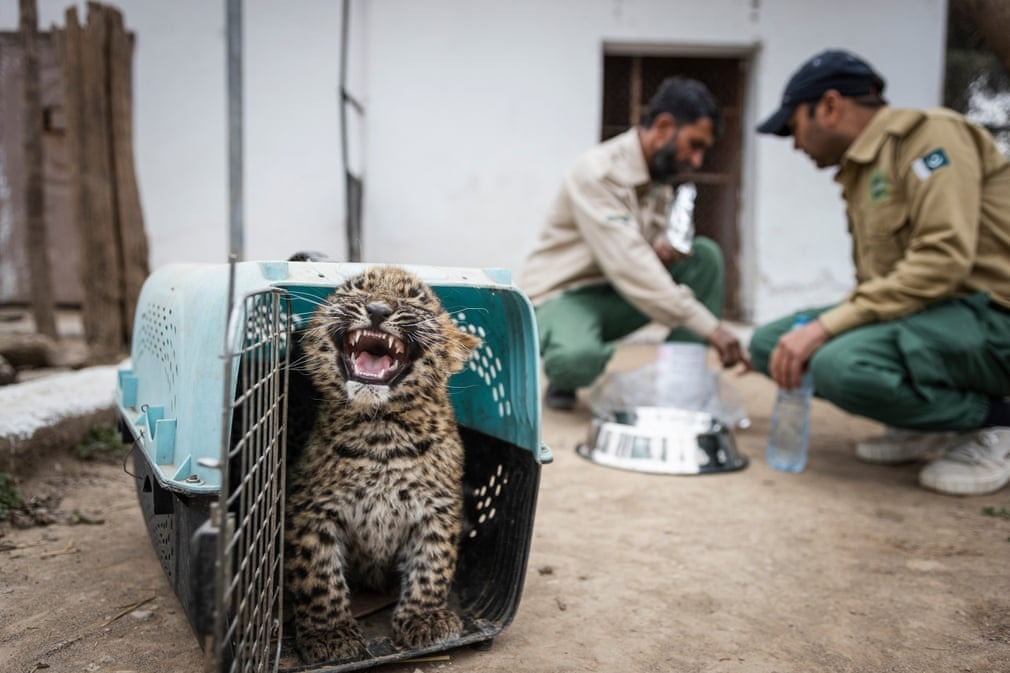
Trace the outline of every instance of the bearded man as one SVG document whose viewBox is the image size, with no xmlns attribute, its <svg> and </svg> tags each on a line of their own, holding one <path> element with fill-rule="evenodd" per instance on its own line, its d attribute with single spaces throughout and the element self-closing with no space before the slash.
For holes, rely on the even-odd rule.
<svg viewBox="0 0 1010 673">
<path fill-rule="evenodd" d="M 572 164 L 548 213 L 545 225 L 522 271 L 519 284 L 534 303 L 544 373 L 549 382 L 544 402 L 553 409 L 574 409 L 577 389 L 589 386 L 599 377 L 615 350 L 615 341 L 653 321 L 670 328 L 666 341 L 707 343 L 715 348 L 724 367 L 750 364 L 738 339 L 720 325 L 724 291 L 724 265 L 721 251 L 714 241 L 697 235 L 688 254 L 677 251 L 667 236 L 667 217 L 677 184 L 687 183 L 722 130 L 719 105 L 703 83 L 680 76 L 666 79 L 656 91 L 640 124 L 586 151 Z"/>
</svg>

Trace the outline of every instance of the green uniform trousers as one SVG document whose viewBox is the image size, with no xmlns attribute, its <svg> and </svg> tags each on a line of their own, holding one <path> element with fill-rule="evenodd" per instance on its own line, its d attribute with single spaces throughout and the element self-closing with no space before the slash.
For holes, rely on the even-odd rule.
<svg viewBox="0 0 1010 673">
<path fill-rule="evenodd" d="M 1010 395 L 1010 313 L 991 304 L 986 293 L 979 293 L 941 302 L 921 312 L 897 320 L 863 326 L 834 337 L 816 352 L 809 363 L 816 395 L 853 414 L 866 417 L 891 426 L 926 431 L 971 431 L 983 426 L 993 399 Z M 768 376 L 770 356 L 780 337 L 793 326 L 796 315 L 815 317 L 830 307 L 802 311 L 757 328 L 749 345 L 753 367 Z"/>
<path fill-rule="evenodd" d="M 559 389 L 572 389 L 588 386 L 602 374 L 616 347 L 613 342 L 648 324 L 650 319 L 627 301 L 608 283 L 566 291 L 535 308 L 542 362 L 545 375 L 552 386 Z M 669 271 L 674 281 L 691 289 L 699 301 L 719 318 L 723 312 L 724 266 L 721 250 L 714 241 L 703 237 L 695 237 L 692 255 L 671 265 Z M 673 328 L 668 335 L 666 341 L 695 342 L 705 343 L 705 339 L 683 328 Z"/>
</svg>

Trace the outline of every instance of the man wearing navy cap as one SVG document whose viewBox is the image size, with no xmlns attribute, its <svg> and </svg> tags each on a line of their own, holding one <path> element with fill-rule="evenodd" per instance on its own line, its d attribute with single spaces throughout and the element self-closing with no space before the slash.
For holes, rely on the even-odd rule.
<svg viewBox="0 0 1010 673">
<path fill-rule="evenodd" d="M 947 109 L 917 110 L 890 108 L 883 97 L 885 80 L 863 59 L 843 50 L 828 50 L 806 61 L 787 83 L 780 107 L 757 128 L 758 132 L 788 137 L 820 167 L 838 166 L 834 179 L 841 185 L 851 237 L 856 276 L 854 289 L 837 305 L 798 312 L 756 329 L 750 347 L 753 366 L 789 390 L 797 387 L 805 370 L 812 374 L 815 394 L 850 412 L 890 425 L 888 434 L 857 443 L 857 456 L 872 463 L 896 463 L 934 457 L 919 473 L 920 485 L 944 493 L 966 495 L 996 492 L 1010 481 L 1010 310 L 1010 164 L 987 132 Z M 791 331 L 797 314 L 816 319 Z"/>
</svg>

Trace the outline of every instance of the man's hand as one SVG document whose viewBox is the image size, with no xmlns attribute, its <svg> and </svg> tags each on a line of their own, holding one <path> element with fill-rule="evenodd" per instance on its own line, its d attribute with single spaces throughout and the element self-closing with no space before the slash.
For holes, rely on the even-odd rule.
<svg viewBox="0 0 1010 673">
<path fill-rule="evenodd" d="M 831 338 L 819 320 L 814 321 L 788 332 L 781 337 L 771 355 L 769 367 L 771 376 L 782 389 L 793 390 L 800 386 L 802 376 L 810 359 L 817 350 Z"/>
<path fill-rule="evenodd" d="M 657 256 L 666 267 L 668 267 L 677 262 L 689 256 L 689 254 L 682 253 L 672 246 L 672 244 L 663 236 L 658 236 L 653 243 L 653 248 Z"/>
<path fill-rule="evenodd" d="M 743 365 L 739 373 L 743 374 L 751 369 L 751 364 L 748 356 L 737 338 L 720 326 L 707 336 L 708 343 L 717 350 L 721 364 L 725 368 L 730 368 L 739 364 Z"/>
</svg>

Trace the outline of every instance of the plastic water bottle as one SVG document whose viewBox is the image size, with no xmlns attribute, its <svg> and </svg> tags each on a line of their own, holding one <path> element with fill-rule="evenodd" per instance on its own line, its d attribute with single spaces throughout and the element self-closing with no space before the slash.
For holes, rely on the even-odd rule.
<svg viewBox="0 0 1010 673">
<path fill-rule="evenodd" d="M 813 391 L 812 375 L 808 372 L 802 376 L 800 387 L 794 390 L 779 389 L 777 395 L 771 418 L 771 427 L 766 452 L 766 462 L 772 467 L 782 471 L 794 473 L 800 472 L 805 468 L 809 444 L 809 428 L 810 408 Z M 797 316 L 793 330 L 809 322 L 809 318 L 805 316 Z"/>
</svg>

